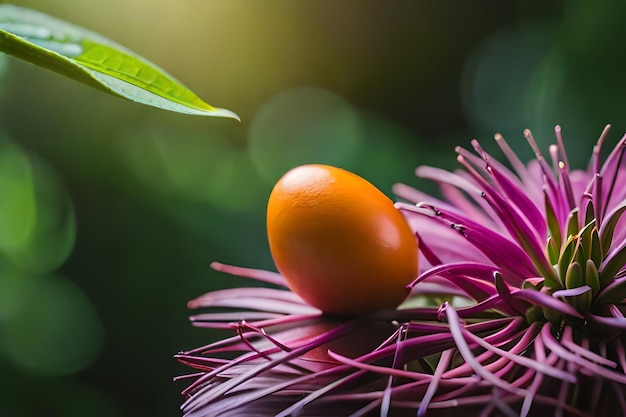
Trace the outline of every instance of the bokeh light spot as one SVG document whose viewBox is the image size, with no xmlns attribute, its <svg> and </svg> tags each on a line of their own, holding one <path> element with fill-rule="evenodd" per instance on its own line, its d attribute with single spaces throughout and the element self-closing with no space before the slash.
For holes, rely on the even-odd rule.
<svg viewBox="0 0 626 417">
<path fill-rule="evenodd" d="M 346 166 L 354 157 L 359 148 L 361 132 L 358 113 L 347 101 L 333 93 L 319 88 L 309 87 L 301 87 L 275 96 L 265 103 L 255 115 L 248 134 L 248 142 L 250 157 L 259 173 L 267 182 L 274 184 L 289 168 L 308 163 L 320 163 L 338 166 Z"/>
<path fill-rule="evenodd" d="M 183 198 L 194 200 L 204 200 L 208 197 L 218 199 L 223 195 L 227 188 L 235 169 L 232 160 L 233 151 L 226 140 L 220 136 L 195 132 L 167 132 L 148 129 L 133 132 L 120 141 L 128 166 L 138 178 L 155 191 L 178 195 Z"/>
<path fill-rule="evenodd" d="M 36 215 L 33 174 L 30 162 L 24 152 L 16 145 L 5 140 L 0 140 L 0 251 L 12 253 L 25 250 L 35 227 Z"/>
<path fill-rule="evenodd" d="M 462 89 L 462 100 L 465 114 L 476 130 L 482 132 L 500 131 L 506 136 L 518 135 L 529 124 L 525 117 L 526 95 L 534 72 L 541 64 L 544 57 L 549 51 L 552 44 L 551 31 L 543 25 L 529 25 L 512 30 L 505 30 L 494 33 L 482 42 L 476 49 L 465 68 Z"/>
<path fill-rule="evenodd" d="M 148 129 L 144 131 L 132 132 L 120 140 L 120 148 L 127 165 L 136 178 L 151 189 L 153 193 L 161 199 L 162 205 L 171 211 L 177 208 L 178 214 L 187 213 L 183 206 L 193 204 L 205 204 L 229 210 L 240 210 L 248 208 L 259 198 L 264 183 L 258 177 L 245 150 L 235 148 L 227 139 L 219 135 L 196 132 L 170 133 Z"/>
<path fill-rule="evenodd" d="M 0 340 L 6 357 L 16 366 L 30 373 L 48 375 L 65 375 L 79 371 L 91 363 L 99 352 L 103 341 L 103 330 L 96 312 L 88 299 L 76 285 L 60 276 L 47 279 L 23 277 L 20 281 L 26 288 L 14 289 L 23 298 L 19 304 L 19 308 L 1 322 L 2 336 Z"/>
<path fill-rule="evenodd" d="M 5 54 L 0 54 L 0 99 L 4 96 L 8 79 L 7 75 L 9 66 L 9 57 Z"/>
<path fill-rule="evenodd" d="M 381 115 L 370 112 L 362 112 L 360 116 L 362 128 L 361 145 L 352 162 L 346 168 L 362 176 L 376 186 L 390 198 L 395 199 L 391 191 L 392 185 L 398 182 L 412 183 L 415 179 L 415 166 L 426 163 L 431 164 L 431 159 L 435 157 L 434 149 L 430 149 L 428 153 L 420 153 L 416 144 L 423 143 L 419 141 L 415 134 L 402 126 Z"/>
<path fill-rule="evenodd" d="M 3 321 L 9 320 L 20 312 L 29 295 L 32 291 L 32 287 L 36 285 L 36 280 L 30 279 L 26 279 L 19 273 L 5 269 L 4 267 L 0 274 L 0 326 Z"/>
<path fill-rule="evenodd" d="M 537 142 L 542 149 L 546 149 L 553 140 L 554 134 L 554 126 L 558 124 L 564 127 L 563 135 L 571 139 L 582 140 L 596 137 L 597 131 L 600 127 L 590 122 L 585 109 L 586 103 L 580 91 L 570 86 L 567 80 L 567 69 L 562 54 L 557 51 L 553 51 L 545 57 L 541 64 L 535 71 L 526 93 L 525 102 L 525 116 L 529 126 L 533 126 L 532 131 Z M 588 146 L 569 146 L 567 147 L 569 162 L 574 166 L 584 166 L 588 157 Z"/>
<path fill-rule="evenodd" d="M 41 160 L 27 154 L 13 142 L 0 137 L 0 251 L 6 259 L 15 265 L 26 270 L 43 273 L 53 271 L 66 260 L 72 250 L 75 238 L 75 220 L 72 206 L 61 183 L 52 168 Z"/>
</svg>

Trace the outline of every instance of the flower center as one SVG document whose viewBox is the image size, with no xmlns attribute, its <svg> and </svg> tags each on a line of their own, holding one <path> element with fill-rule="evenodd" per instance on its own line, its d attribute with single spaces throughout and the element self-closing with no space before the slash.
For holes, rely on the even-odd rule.
<svg viewBox="0 0 626 417">
<path fill-rule="evenodd" d="M 571 211 L 566 226 L 567 237 L 563 239 L 558 226 L 554 221 L 554 217 L 548 213 L 548 224 L 550 232 L 545 249 L 547 257 L 553 267 L 555 273 L 547 276 L 537 289 L 546 292 L 572 306 L 586 318 L 590 312 L 594 317 L 611 316 L 611 309 L 616 307 L 626 294 L 626 283 L 620 273 L 626 261 L 626 251 L 623 246 L 616 248 L 611 246 L 616 226 L 624 208 L 609 214 L 605 217 L 601 228 L 598 227 L 592 204 L 589 201 L 585 215 L 582 219 L 577 208 Z M 543 307 L 540 315 L 538 309 L 531 309 L 527 315 L 530 321 L 539 321 L 546 320 L 556 323 L 567 322 L 585 333 L 590 331 L 597 333 L 603 327 L 602 323 L 595 326 L 587 320 L 573 319 L 553 310 Z M 584 227 L 578 227 L 581 222 Z"/>
</svg>

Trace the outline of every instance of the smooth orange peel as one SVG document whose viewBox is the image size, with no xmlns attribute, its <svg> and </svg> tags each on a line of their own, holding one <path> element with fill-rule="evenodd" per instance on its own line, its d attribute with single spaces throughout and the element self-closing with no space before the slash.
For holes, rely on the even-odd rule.
<svg viewBox="0 0 626 417">
<path fill-rule="evenodd" d="M 409 294 L 407 286 L 418 274 L 418 243 L 416 237 L 403 216 L 388 197 L 366 180 L 346 170 L 326 165 L 303 165 L 290 170 L 276 184 L 269 198 L 267 210 L 267 230 L 271 253 L 276 266 L 285 279 L 290 289 L 310 304 L 326 313 L 342 316 L 357 316 L 384 309 L 396 308 Z"/>
</svg>

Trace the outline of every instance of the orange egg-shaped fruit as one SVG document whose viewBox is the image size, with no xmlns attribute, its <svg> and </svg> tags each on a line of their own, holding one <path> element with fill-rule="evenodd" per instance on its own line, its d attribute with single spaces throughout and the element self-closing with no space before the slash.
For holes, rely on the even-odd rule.
<svg viewBox="0 0 626 417">
<path fill-rule="evenodd" d="M 326 313 L 342 316 L 356 316 L 379 310 L 397 307 L 408 295 L 407 285 L 418 275 L 418 246 L 417 239 L 404 218 L 387 196 L 366 180 L 346 170 L 326 165 L 303 165 L 290 170 L 277 182 L 270 195 L 267 210 L 267 230 L 271 254 L 278 270 L 285 278 L 290 289 L 310 304 Z"/>
</svg>

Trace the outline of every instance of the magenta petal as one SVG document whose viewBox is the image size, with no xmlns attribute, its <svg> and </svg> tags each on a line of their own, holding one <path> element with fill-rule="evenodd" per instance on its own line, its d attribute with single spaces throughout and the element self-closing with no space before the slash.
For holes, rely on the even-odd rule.
<svg viewBox="0 0 626 417">
<path fill-rule="evenodd" d="M 496 353 L 500 356 L 522 365 L 527 368 L 530 368 L 549 376 L 568 381 L 575 384 L 577 380 L 575 376 L 557 369 L 520 355 L 516 355 L 504 350 L 491 345 L 485 341 L 471 333 L 462 327 L 461 330 L 466 338 L 475 342 L 485 349 L 490 350 Z"/>
<path fill-rule="evenodd" d="M 427 390 L 417 411 L 417 416 L 420 417 L 425 416 L 429 404 L 436 392 L 439 383 L 444 372 L 447 368 L 454 354 L 454 350 L 447 350 L 443 352 Z"/>
<path fill-rule="evenodd" d="M 511 296 L 514 298 L 520 298 L 533 304 L 552 309 L 571 316 L 577 317 L 582 319 L 583 317 L 575 308 L 570 305 L 555 298 L 550 295 L 534 290 L 518 290 L 513 292 Z"/>
<path fill-rule="evenodd" d="M 491 172 L 497 182 L 504 192 L 519 209 L 522 214 L 526 217 L 528 224 L 532 226 L 535 232 L 535 237 L 543 239 L 546 235 L 546 225 L 545 216 L 540 212 L 535 203 L 532 202 L 523 189 L 516 184 L 514 184 L 508 176 L 504 175 L 500 169 L 492 169 Z"/>
<path fill-rule="evenodd" d="M 270 288 L 256 287 L 245 287 L 243 288 L 235 288 L 213 291 L 196 298 L 188 303 L 188 308 L 212 307 L 214 302 L 236 298 L 248 298 L 269 299 L 288 302 L 298 304 L 306 304 L 301 298 L 294 293 L 288 291 Z"/>
<path fill-rule="evenodd" d="M 418 283 L 430 277 L 438 275 L 444 276 L 451 273 L 453 277 L 456 274 L 463 274 L 461 275 L 477 278 L 486 281 L 493 282 L 493 273 L 498 270 L 495 266 L 466 262 L 461 262 L 459 263 L 448 263 L 434 267 L 418 276 L 409 286 L 412 287 Z"/>
<path fill-rule="evenodd" d="M 622 317 L 607 317 L 591 314 L 587 315 L 588 320 L 593 322 L 610 328 L 617 329 L 626 330 L 626 318 Z"/>
<path fill-rule="evenodd" d="M 552 296 L 556 298 L 561 297 L 566 297 L 577 296 L 585 293 L 591 291 L 591 287 L 587 286 L 588 285 L 583 285 L 583 286 L 575 288 L 562 290 L 558 290 L 553 292 Z"/>
<path fill-rule="evenodd" d="M 503 271 L 503 276 L 507 276 L 517 286 L 522 287 L 525 278 L 535 277 L 539 274 L 529 257 L 521 248 L 499 234 L 466 218 L 462 218 L 438 208 L 425 206 L 415 207 L 402 204 L 396 204 L 401 210 L 428 216 L 436 220 L 444 222 L 466 239 L 470 243 L 483 252 L 495 265 L 499 265 Z"/>
<path fill-rule="evenodd" d="M 543 328 L 542 331 L 543 340 L 547 348 L 553 351 L 563 359 L 568 362 L 575 363 L 589 370 L 591 374 L 621 383 L 622 384 L 626 384 L 626 375 L 622 373 L 618 373 L 605 368 L 590 361 L 565 349 L 551 334 L 550 324 L 546 323 Z"/>
<path fill-rule="evenodd" d="M 450 326 L 450 331 L 459 351 L 463 358 L 479 376 L 495 386 L 512 393 L 519 395 L 524 395 L 526 391 L 514 387 L 509 383 L 497 377 L 488 371 L 478 362 L 468 346 L 463 334 L 459 321 L 459 318 L 454 308 L 449 305 L 446 305 L 445 312 L 448 318 L 448 322 Z"/>
<path fill-rule="evenodd" d="M 214 270 L 261 281 L 280 286 L 286 287 L 286 283 L 283 277 L 279 274 L 273 272 L 255 269 L 245 268 L 223 264 L 218 262 L 212 262 L 211 266 Z"/>
</svg>

